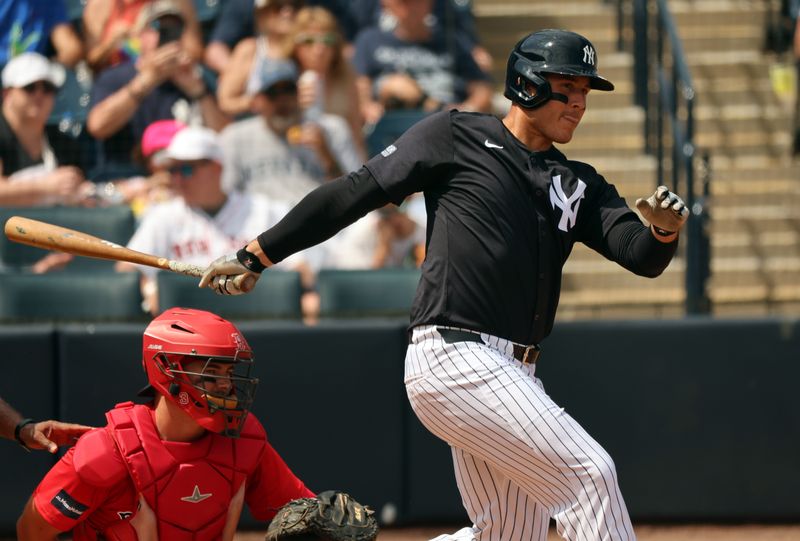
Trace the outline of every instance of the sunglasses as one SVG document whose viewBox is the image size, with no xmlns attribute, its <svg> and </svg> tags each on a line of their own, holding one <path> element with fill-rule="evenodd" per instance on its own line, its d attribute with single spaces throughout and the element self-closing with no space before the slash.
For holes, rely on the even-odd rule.
<svg viewBox="0 0 800 541">
<path fill-rule="evenodd" d="M 30 83 L 20 88 L 28 94 L 34 94 L 37 90 L 42 92 L 46 94 L 55 94 L 57 90 L 57 87 L 51 83 L 47 81 L 35 81 L 37 82 Z"/>
<path fill-rule="evenodd" d="M 275 98 L 279 96 L 286 95 L 293 95 L 297 93 L 297 87 L 296 83 L 292 82 L 281 82 L 274 84 L 262 92 L 268 97 L 271 98 Z"/>
<path fill-rule="evenodd" d="M 295 37 L 295 43 L 299 45 L 307 45 L 322 44 L 328 46 L 332 46 L 337 45 L 338 39 L 335 33 L 327 33 L 322 35 L 304 34 L 300 34 Z"/>
<path fill-rule="evenodd" d="M 169 168 L 169 173 L 173 176 L 179 176 L 183 178 L 188 178 L 194 175 L 197 168 L 203 165 L 205 161 L 189 163 L 181 163 Z"/>
</svg>

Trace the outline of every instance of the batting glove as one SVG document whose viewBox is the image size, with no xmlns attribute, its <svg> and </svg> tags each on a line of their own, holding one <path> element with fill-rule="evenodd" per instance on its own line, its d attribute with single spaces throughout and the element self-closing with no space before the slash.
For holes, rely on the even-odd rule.
<svg viewBox="0 0 800 541">
<path fill-rule="evenodd" d="M 684 202 L 680 197 L 669 191 L 666 186 L 659 186 L 653 195 L 646 199 L 639 198 L 636 202 L 636 207 L 642 215 L 656 230 L 661 236 L 668 236 L 680 230 L 688 218 L 689 211 Z"/>
<path fill-rule="evenodd" d="M 218 258 L 209 265 L 202 277 L 198 287 L 203 288 L 208 287 L 214 290 L 218 295 L 239 295 L 251 292 L 261 274 L 247 269 L 237 258 L 236 253 Z"/>
</svg>

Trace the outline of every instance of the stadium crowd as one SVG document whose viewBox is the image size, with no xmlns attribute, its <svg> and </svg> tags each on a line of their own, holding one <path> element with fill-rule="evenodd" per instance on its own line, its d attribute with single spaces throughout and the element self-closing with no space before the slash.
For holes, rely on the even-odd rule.
<svg viewBox="0 0 800 541">
<path fill-rule="evenodd" d="M 240 246 L 244 239 L 278 221 L 289 208 L 317 186 L 359 168 L 370 155 L 383 149 L 369 139 L 398 110 L 414 119 L 444 108 L 489 112 L 493 93 L 490 56 L 478 41 L 468 0 L 231 0 L 209 3 L 204 0 L 7 0 L 0 9 L 0 65 L 3 89 L 0 122 L 0 207 L 130 205 L 138 224 L 129 246 L 157 255 L 203 265 Z M 374 212 L 324 244 L 300 254 L 283 265 L 301 271 L 304 288 L 313 292 L 315 273 L 324 268 L 372 268 L 420 265 L 424 247 L 425 210 L 423 201 L 412 199 L 403 205 Z M 66 254 L 51 254 L 32 267 L 34 273 L 57 272 L 72 263 Z M 157 314 L 152 274 L 142 271 L 142 291 L 151 312 Z M 128 265 L 117 265 L 118 272 L 142 270 Z"/>
</svg>

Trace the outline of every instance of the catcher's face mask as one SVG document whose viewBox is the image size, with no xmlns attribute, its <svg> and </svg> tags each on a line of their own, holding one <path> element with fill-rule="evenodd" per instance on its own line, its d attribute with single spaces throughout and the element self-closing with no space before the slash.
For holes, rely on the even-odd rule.
<svg viewBox="0 0 800 541">
<path fill-rule="evenodd" d="M 211 313 L 197 310 L 170 309 L 154 320 L 145 332 L 143 363 L 150 385 L 194 419 L 198 424 L 208 430 L 232 437 L 238 437 L 253 402 L 258 380 L 252 376 L 253 354 L 245 340 L 233 324 Z"/>
</svg>

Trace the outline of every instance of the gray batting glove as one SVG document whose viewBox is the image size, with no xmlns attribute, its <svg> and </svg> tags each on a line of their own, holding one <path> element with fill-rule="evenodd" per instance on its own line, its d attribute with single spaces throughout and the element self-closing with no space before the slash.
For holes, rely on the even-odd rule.
<svg viewBox="0 0 800 541">
<path fill-rule="evenodd" d="M 655 227 L 669 234 L 679 231 L 685 223 L 689 215 L 689 211 L 684 202 L 680 197 L 673 193 L 665 186 L 659 186 L 653 195 L 646 199 L 639 198 L 636 202 L 636 207 L 647 221 Z"/>
<path fill-rule="evenodd" d="M 203 288 L 208 287 L 214 290 L 217 294 L 224 295 L 240 295 L 250 292 L 255 286 L 260 274 L 251 271 L 242 265 L 238 260 L 235 254 L 221 257 L 212 262 L 205 271 L 202 277 L 198 287 Z"/>
</svg>

